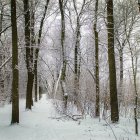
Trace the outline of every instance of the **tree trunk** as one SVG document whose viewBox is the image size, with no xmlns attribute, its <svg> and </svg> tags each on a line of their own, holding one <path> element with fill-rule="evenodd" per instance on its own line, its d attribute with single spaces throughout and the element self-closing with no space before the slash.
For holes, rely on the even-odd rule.
<svg viewBox="0 0 140 140">
<path fill-rule="evenodd" d="M 124 46 L 120 48 L 119 52 L 120 66 L 120 89 L 119 93 L 120 105 L 124 100 L 124 93 L 122 92 L 123 90 L 123 48 Z"/>
<path fill-rule="evenodd" d="M 34 78 L 35 92 L 35 102 L 37 102 L 37 100 L 38 98 L 37 99 L 38 93 L 37 94 L 38 89 L 37 91 L 38 87 L 38 60 L 39 52 L 39 48 L 41 41 L 43 27 L 46 14 L 48 7 L 49 1 L 51 0 L 47 0 L 44 11 L 41 21 L 39 30 L 38 41 L 38 48 L 35 49 L 35 54 L 34 69 Z"/>
<path fill-rule="evenodd" d="M 19 123 L 19 90 L 18 92 L 19 88 L 19 79 L 18 64 L 18 44 L 17 29 L 16 13 L 16 0 L 11 0 L 11 16 L 12 32 L 12 74 L 13 78 L 12 83 L 12 115 L 11 124 L 18 123 Z"/>
<path fill-rule="evenodd" d="M 137 77 L 136 79 L 137 75 L 137 70 L 138 60 L 137 56 L 136 56 L 133 54 L 129 40 L 127 39 L 129 46 L 129 48 L 131 56 L 132 70 L 133 75 L 134 89 L 135 94 L 134 103 L 134 113 L 135 127 L 135 134 L 138 135 L 138 123 L 137 116 L 138 112 L 137 114 L 138 104 L 138 98 L 137 83 Z M 134 55 L 136 57 L 134 60 Z"/>
<path fill-rule="evenodd" d="M 133 56 L 135 55 L 132 54 L 132 50 L 131 52 L 131 56 L 132 64 L 133 73 L 134 85 L 135 96 L 134 105 L 135 105 L 134 109 L 134 113 L 135 127 L 135 134 L 138 135 L 138 124 L 137 115 L 138 113 L 137 114 L 138 104 L 138 98 L 137 85 L 137 78 L 136 80 L 137 72 L 137 59 L 136 62 L 136 66 L 134 66 L 134 60 Z"/>
<path fill-rule="evenodd" d="M 114 123 L 119 121 L 119 117 L 118 104 L 117 91 L 116 74 L 115 58 L 114 45 L 114 25 L 113 8 L 113 0 L 108 0 L 107 3 L 107 19 L 108 25 L 107 23 L 108 33 L 108 54 L 109 68 L 109 72 L 110 88 L 110 98 L 111 114 L 111 121 Z"/>
<path fill-rule="evenodd" d="M 34 76 L 33 65 L 33 48 L 29 45 L 31 45 L 30 42 L 31 41 L 30 34 L 31 30 L 30 21 L 30 13 L 29 4 L 29 0 L 24 0 L 24 8 L 25 24 L 25 37 L 26 53 L 26 60 L 27 72 L 28 76 L 27 83 L 26 100 L 26 109 L 31 109 L 32 105 L 32 97 L 33 81 L 34 77 L 33 74 Z"/>
<path fill-rule="evenodd" d="M 79 105 L 78 104 L 78 100 L 77 97 L 78 99 L 79 85 L 79 66 L 78 68 L 79 63 L 79 59 L 78 55 L 79 57 L 80 42 L 80 37 L 81 39 L 80 32 L 80 25 L 79 21 L 80 23 L 79 19 L 80 21 L 79 17 L 77 17 L 77 21 L 76 32 L 76 39 L 74 53 L 74 92 L 75 96 L 74 94 L 74 100 L 75 104 Z"/>
<path fill-rule="evenodd" d="M 65 15 L 64 10 L 65 12 L 64 2 L 63 0 L 59 0 L 59 5 L 61 16 L 61 40 L 62 54 L 62 68 L 61 81 L 60 81 L 62 89 L 62 90 L 64 105 L 65 110 L 67 106 L 67 100 L 68 96 L 66 92 L 67 92 L 66 89 L 66 78 L 65 80 L 66 76 L 66 67 L 67 63 L 65 49 L 66 49 L 65 46 Z"/>
<path fill-rule="evenodd" d="M 4 99 L 4 82 L 3 69 L 0 69 L 0 94 L 2 99 L 0 100 L 3 101 Z M 0 41 L 1 39 L 2 26 L 3 20 L 3 11 L 4 13 L 3 8 L 2 2 L 0 2 L 0 8 L 1 6 L 0 13 Z M 3 53 L 3 48 L 0 43 L 0 67 L 2 65 L 3 59 L 3 55 L 4 51 Z"/>
<path fill-rule="evenodd" d="M 97 20 L 98 14 L 97 16 L 98 12 L 98 0 L 96 0 L 95 9 L 95 19 L 94 28 L 95 42 L 95 73 L 96 87 L 96 99 L 95 112 L 95 116 L 98 117 L 99 117 L 100 113 L 99 96 L 99 57 L 98 59 L 99 55 L 99 45 L 98 41 L 99 41 L 98 37 L 97 24 Z"/>
<path fill-rule="evenodd" d="M 35 75 L 34 64 L 35 66 L 34 62 L 35 64 L 34 60 L 35 62 L 33 54 L 36 53 L 34 51 L 36 43 L 35 38 L 35 26 L 34 28 L 35 24 L 35 2 L 32 0 L 31 1 L 31 21 L 30 19 L 31 23 L 31 50 L 32 58 L 33 68 L 32 72 L 33 70 L 33 75 Z M 33 105 L 33 92 L 31 95 L 32 103 L 32 107 Z M 31 80 L 33 82 L 35 77 L 33 76 Z M 36 100 L 36 95 L 35 98 Z M 33 84 L 32 82 L 31 84 Z M 32 87 L 33 89 L 33 86 Z"/>
<path fill-rule="evenodd" d="M 138 123 L 137 116 L 138 112 L 137 114 L 138 104 L 138 94 L 137 90 L 136 77 L 136 72 L 135 74 L 133 73 L 134 78 L 134 82 L 135 96 L 135 102 L 134 100 L 135 103 L 134 112 L 135 126 L 135 134 L 138 135 Z M 132 57 L 133 57 L 133 56 L 132 55 Z M 133 69 L 134 69 L 134 68 L 133 67 Z"/>
<path fill-rule="evenodd" d="M 42 96 L 42 89 L 39 85 L 39 100 L 41 100 Z"/>
<path fill-rule="evenodd" d="M 35 102 L 39 101 L 38 100 L 38 91 L 37 93 L 38 89 L 38 79 L 37 70 L 38 66 L 37 68 L 38 60 L 39 48 L 36 48 L 35 50 L 35 54 L 34 67 L 34 78 L 35 92 Z"/>
</svg>

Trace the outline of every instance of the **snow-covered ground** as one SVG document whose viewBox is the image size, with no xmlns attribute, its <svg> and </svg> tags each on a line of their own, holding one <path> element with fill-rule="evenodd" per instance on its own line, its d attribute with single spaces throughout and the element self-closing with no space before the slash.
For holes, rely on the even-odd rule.
<svg viewBox="0 0 140 140">
<path fill-rule="evenodd" d="M 82 119 L 80 123 L 76 121 L 62 119 L 55 119 L 53 118 L 57 118 L 58 114 L 56 113 L 50 100 L 43 96 L 42 100 L 35 104 L 35 105 L 32 111 L 25 111 L 25 102 L 24 100 L 20 100 L 20 124 L 18 125 L 10 125 L 11 115 L 11 105 L 7 105 L 3 108 L 0 108 L 0 140 L 115 140 L 116 135 L 117 139 L 118 140 L 140 140 L 140 137 L 134 135 L 134 122 L 133 120 L 121 118 L 121 119 L 120 123 L 115 125 L 113 124 L 112 123 L 109 127 L 105 121 L 101 120 L 101 122 L 100 123 L 98 119 L 92 119 L 89 117 L 83 120 Z M 114 137 L 113 131 L 115 135 Z"/>
</svg>

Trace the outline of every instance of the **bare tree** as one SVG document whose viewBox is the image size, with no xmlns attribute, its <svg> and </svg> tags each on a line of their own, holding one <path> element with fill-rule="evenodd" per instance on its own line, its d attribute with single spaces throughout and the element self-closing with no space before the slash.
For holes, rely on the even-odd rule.
<svg viewBox="0 0 140 140">
<path fill-rule="evenodd" d="M 31 109 L 32 105 L 32 94 L 33 84 L 34 78 L 33 63 L 33 47 L 31 47 L 31 28 L 30 24 L 31 26 L 30 19 L 30 13 L 29 0 L 24 0 L 24 9 L 25 25 L 25 38 L 26 54 L 26 59 L 27 73 L 28 77 L 27 82 L 26 99 L 26 109 Z"/>
<path fill-rule="evenodd" d="M 66 65 L 67 67 L 66 53 L 65 38 L 65 4 L 66 4 L 64 0 L 59 0 L 59 5 L 61 16 L 61 40 L 62 56 L 62 68 L 61 79 L 60 81 L 62 89 L 64 104 L 65 110 L 67 106 L 67 99 L 68 97 L 66 89 Z"/>
<path fill-rule="evenodd" d="M 111 114 L 111 121 L 114 123 L 119 121 L 119 117 L 118 104 L 117 91 L 116 74 L 115 58 L 114 45 L 114 24 L 113 7 L 113 0 L 108 0 L 107 3 L 107 22 L 108 38 L 108 53 L 109 69 L 109 74 L 110 90 L 110 98 Z"/>
<path fill-rule="evenodd" d="M 75 1 L 73 0 L 74 9 L 76 14 L 76 24 L 75 39 L 74 54 L 74 102 L 78 107 L 79 105 L 78 97 L 79 91 L 79 86 L 80 70 L 80 62 L 81 58 L 80 53 L 80 48 L 81 32 L 81 25 L 80 21 L 83 14 L 83 12 L 86 2 L 86 0 L 84 0 L 82 1 L 82 5 L 79 12 L 77 5 L 77 1 Z"/>
</svg>

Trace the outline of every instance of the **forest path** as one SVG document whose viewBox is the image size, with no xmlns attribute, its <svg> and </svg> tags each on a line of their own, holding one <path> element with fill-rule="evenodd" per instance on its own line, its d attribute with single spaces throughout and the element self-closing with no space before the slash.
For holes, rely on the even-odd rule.
<svg viewBox="0 0 140 140">
<path fill-rule="evenodd" d="M 98 119 L 92 119 L 89 117 L 86 119 L 81 121 L 80 126 L 77 122 L 70 120 L 62 120 L 52 119 L 59 116 L 55 111 L 55 110 L 52 104 L 52 100 L 46 99 L 46 98 L 45 94 L 42 99 L 37 103 L 33 107 L 32 111 L 25 111 L 25 100 L 20 100 L 20 124 L 18 125 L 8 125 L 10 124 L 11 116 L 11 105 L 7 105 L 3 108 L 0 108 L 0 140 L 115 140 L 114 136 L 111 129 L 106 124 L 103 120 L 100 123 Z M 140 138 L 135 136 L 133 133 L 133 124 L 132 126 L 133 121 L 129 121 L 125 120 L 120 124 L 116 125 L 111 125 L 116 136 L 117 136 L 118 140 L 130 140 L 139 140 Z"/>
</svg>

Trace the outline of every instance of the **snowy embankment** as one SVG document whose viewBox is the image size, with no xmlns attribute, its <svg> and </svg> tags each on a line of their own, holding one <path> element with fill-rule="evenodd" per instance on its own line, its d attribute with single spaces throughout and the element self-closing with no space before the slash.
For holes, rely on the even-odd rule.
<svg viewBox="0 0 140 140">
<path fill-rule="evenodd" d="M 100 123 L 98 119 L 92 119 L 89 117 L 83 120 L 82 119 L 80 124 L 76 121 L 68 120 L 61 119 L 63 120 L 54 119 L 52 118 L 56 118 L 59 116 L 55 111 L 51 102 L 52 101 L 47 99 L 44 95 L 42 99 L 42 100 L 35 104 L 32 111 L 25 111 L 25 102 L 24 100 L 20 100 L 20 124 L 11 126 L 10 124 L 11 116 L 11 105 L 7 105 L 3 108 L 0 108 L 0 140 L 115 140 L 116 135 L 117 140 L 140 140 L 140 137 L 134 135 L 134 122 L 133 120 L 121 118 L 121 119 L 120 123 L 115 125 L 111 124 L 109 127 L 106 122 L 102 120 Z M 113 135 L 113 131 L 115 134 L 115 136 Z"/>
</svg>

